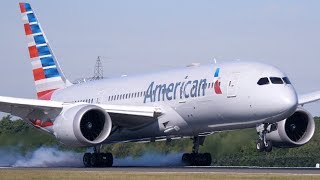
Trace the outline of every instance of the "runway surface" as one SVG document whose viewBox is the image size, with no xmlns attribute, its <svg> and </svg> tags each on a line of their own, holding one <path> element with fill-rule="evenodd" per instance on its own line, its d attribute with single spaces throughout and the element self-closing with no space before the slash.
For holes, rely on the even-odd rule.
<svg viewBox="0 0 320 180">
<path fill-rule="evenodd" d="M 49 168 L 31 168 L 9 167 L 1 167 L 0 169 L 25 170 L 44 170 L 75 171 L 83 171 L 92 172 L 96 171 L 117 172 L 141 172 L 172 173 L 261 173 L 284 174 L 305 174 L 320 175 L 320 168 L 284 168 L 262 167 L 219 167 L 215 166 L 207 167 L 191 167 L 188 166 L 184 167 L 122 167 L 100 168 L 67 168 L 69 167 L 63 168 L 59 167 Z"/>
</svg>

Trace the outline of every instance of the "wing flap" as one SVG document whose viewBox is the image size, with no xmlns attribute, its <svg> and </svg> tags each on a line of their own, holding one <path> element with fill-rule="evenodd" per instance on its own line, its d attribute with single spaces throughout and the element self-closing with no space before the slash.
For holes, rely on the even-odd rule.
<svg viewBox="0 0 320 180">
<path fill-rule="evenodd" d="M 161 109 L 157 107 L 143 106 L 134 106 L 116 105 L 103 105 L 99 104 L 97 105 L 104 109 L 108 112 L 110 113 L 121 114 L 134 115 L 138 116 L 157 117 L 161 115 Z"/>
<path fill-rule="evenodd" d="M 127 128 L 138 128 L 147 124 L 149 124 L 153 122 L 161 115 L 162 115 L 161 109 L 157 107 L 141 106 L 134 106 L 114 105 L 103 105 L 99 104 L 98 106 L 99 106 L 107 111 L 110 115 L 113 123 L 116 125 Z"/>
</svg>

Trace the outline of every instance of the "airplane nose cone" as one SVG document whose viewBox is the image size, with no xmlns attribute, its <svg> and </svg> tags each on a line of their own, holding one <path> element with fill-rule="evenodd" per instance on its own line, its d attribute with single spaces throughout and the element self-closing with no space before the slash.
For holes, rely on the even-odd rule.
<svg viewBox="0 0 320 180">
<path fill-rule="evenodd" d="M 287 114 L 291 114 L 294 113 L 297 107 L 298 103 L 298 99 L 295 91 L 291 88 L 290 88 L 280 93 L 279 94 L 279 100 L 276 106 L 282 112 Z"/>
</svg>

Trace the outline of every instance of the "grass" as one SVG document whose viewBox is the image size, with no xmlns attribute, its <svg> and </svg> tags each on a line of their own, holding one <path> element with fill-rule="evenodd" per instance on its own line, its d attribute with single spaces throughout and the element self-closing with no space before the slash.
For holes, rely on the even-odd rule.
<svg viewBox="0 0 320 180">
<path fill-rule="evenodd" d="M 233 173 L 185 173 L 183 172 L 175 173 L 141 172 L 125 172 L 95 171 L 79 171 L 71 170 L 71 171 L 55 169 L 54 170 L 40 169 L 36 170 L 20 169 L 0 169 L 0 179 L 16 179 L 14 180 L 39 179 L 53 180 L 72 179 L 104 179 L 127 180 L 148 180 L 152 179 L 163 180 L 170 180 L 174 179 L 179 180 L 189 180 L 197 179 L 195 180 L 206 179 L 217 179 L 221 180 L 226 179 L 261 179 L 284 180 L 288 179 L 292 180 L 309 179 L 320 179 L 320 175 L 300 175 L 278 174 L 255 174 Z"/>
</svg>

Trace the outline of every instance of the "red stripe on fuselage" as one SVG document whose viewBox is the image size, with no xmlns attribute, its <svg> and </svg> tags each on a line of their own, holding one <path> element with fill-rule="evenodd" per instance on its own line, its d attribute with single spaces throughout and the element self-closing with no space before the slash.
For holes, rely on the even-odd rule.
<svg viewBox="0 0 320 180">
<path fill-rule="evenodd" d="M 38 99 L 45 100 L 51 100 L 52 94 L 53 94 L 55 90 L 58 90 L 56 89 L 50 89 L 52 90 L 48 90 L 40 92 L 37 93 Z"/>
</svg>

